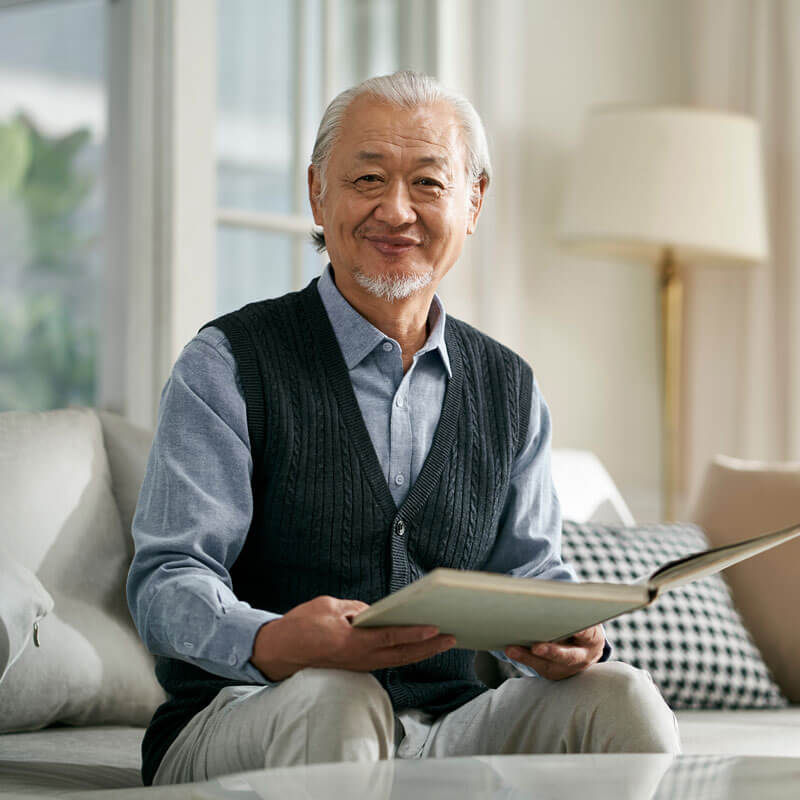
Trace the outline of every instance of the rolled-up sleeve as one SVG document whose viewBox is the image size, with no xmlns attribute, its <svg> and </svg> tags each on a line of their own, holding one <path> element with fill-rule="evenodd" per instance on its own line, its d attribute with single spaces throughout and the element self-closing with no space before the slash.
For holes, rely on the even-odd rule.
<svg viewBox="0 0 800 800">
<path fill-rule="evenodd" d="M 280 615 L 254 608 L 234 595 L 229 570 L 240 553 L 249 530 L 253 505 L 251 483 L 252 462 L 249 445 L 245 403 L 237 377 L 235 362 L 222 332 L 210 327 L 197 336 L 184 348 L 162 392 L 157 428 L 133 523 L 135 554 L 129 571 L 127 589 L 129 609 L 143 641 L 153 654 L 185 660 L 218 675 L 248 683 L 270 683 L 250 662 L 256 634 L 261 626 Z"/>
</svg>

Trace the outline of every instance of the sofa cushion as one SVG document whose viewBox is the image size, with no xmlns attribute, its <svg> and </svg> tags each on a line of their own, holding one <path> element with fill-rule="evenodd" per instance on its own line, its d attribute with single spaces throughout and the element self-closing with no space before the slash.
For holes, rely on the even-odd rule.
<svg viewBox="0 0 800 800">
<path fill-rule="evenodd" d="M 19 563 L 4 547 L 0 544 L 0 682 L 4 678 L 7 672 L 17 660 L 33 637 L 34 628 L 53 607 L 53 600 L 32 572 Z"/>
<path fill-rule="evenodd" d="M 126 540 L 129 544 L 131 557 L 133 553 L 133 541 L 130 535 L 131 527 L 153 439 L 153 433 L 132 424 L 119 415 L 99 410 L 98 414 L 102 427 L 103 439 L 110 468 L 112 488 Z"/>
<path fill-rule="evenodd" d="M 45 730 L 4 736 L 0 744 L 0 794 L 4 798 L 44 798 L 53 797 L 94 798 L 96 790 L 103 790 L 99 798 L 125 798 L 128 793 L 119 791 L 131 787 L 141 787 L 141 744 L 144 728 L 103 726 L 71 727 L 55 727 Z M 155 800 L 159 790 L 148 789 L 143 796 Z"/>
<path fill-rule="evenodd" d="M 689 710 L 677 712 L 682 752 L 686 754 L 717 754 L 800 758 L 800 707 L 791 707 L 778 710 L 743 710 L 737 711 Z"/>
<path fill-rule="evenodd" d="M 54 610 L 40 623 L 40 648 L 28 643 L 0 682 L 0 731 L 29 730 L 57 722 L 77 724 L 145 724 L 164 695 L 153 675 L 153 661 L 136 634 L 125 602 L 125 583 L 131 548 L 122 527 L 111 487 L 111 479 L 100 422 L 95 412 L 85 408 L 39 413 L 0 413 L 0 526 L 4 533 L 3 543 L 15 560 L 34 574 L 54 599 Z"/>
<path fill-rule="evenodd" d="M 731 709 L 784 707 L 786 702 L 732 603 L 729 589 L 719 573 L 666 592 L 651 606 L 606 622 L 605 627 L 616 658 L 649 671 L 672 709 L 710 708 Z M 579 576 L 586 581 L 632 582 L 641 577 L 648 576 L 664 563 L 708 548 L 708 543 L 702 531 L 694 525 L 642 525 L 634 527 L 583 524 L 564 522 L 562 547 L 564 559 L 573 564 Z"/>
<path fill-rule="evenodd" d="M 0 493 L 5 546 L 19 561 L 36 574 L 48 590 L 59 589 L 67 594 L 104 607 L 125 608 L 125 597 L 119 590 L 125 580 L 129 560 L 126 554 L 126 543 L 112 491 L 110 474 L 100 423 L 94 411 L 87 409 L 70 409 L 41 413 L 7 412 L 0 415 Z"/>
<path fill-rule="evenodd" d="M 706 532 L 713 545 L 720 546 L 751 536 L 800 523 L 800 463 L 768 463 L 717 456 L 707 470 L 692 517 Z M 800 627 L 795 623 L 800 605 L 800 538 L 730 568 L 726 573 L 737 607 L 783 691 L 792 702 L 800 703 Z"/>
</svg>

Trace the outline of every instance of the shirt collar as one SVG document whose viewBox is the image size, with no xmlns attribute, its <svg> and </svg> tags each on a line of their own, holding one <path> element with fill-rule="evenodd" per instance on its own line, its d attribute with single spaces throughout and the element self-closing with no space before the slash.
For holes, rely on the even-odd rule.
<svg viewBox="0 0 800 800">
<path fill-rule="evenodd" d="M 318 280 L 317 289 L 335 334 L 348 370 L 352 370 L 376 347 L 388 337 L 357 312 L 348 302 L 336 287 L 333 277 L 332 267 L 329 263 Z M 448 376 L 452 377 L 451 367 L 444 336 L 446 316 L 444 305 L 436 293 L 433 298 L 428 318 L 430 333 L 420 352 L 438 350 Z"/>
</svg>

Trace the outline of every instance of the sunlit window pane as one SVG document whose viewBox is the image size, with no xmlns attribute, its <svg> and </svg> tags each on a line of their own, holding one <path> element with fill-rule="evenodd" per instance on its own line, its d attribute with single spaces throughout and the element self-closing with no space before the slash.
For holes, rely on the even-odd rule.
<svg viewBox="0 0 800 800">
<path fill-rule="evenodd" d="M 336 66 L 337 84 L 336 91 L 340 91 L 374 75 L 387 74 L 407 65 L 399 64 L 398 45 L 398 15 L 406 12 L 405 3 L 394 0 L 339 0 L 339 16 L 333 22 L 336 28 L 335 39 L 339 44 L 339 52 Z"/>
<path fill-rule="evenodd" d="M 219 227 L 217 233 L 217 283 L 218 313 L 224 313 L 236 309 L 249 302 L 280 295 L 292 289 L 291 235 Z"/>
<path fill-rule="evenodd" d="M 293 173 L 292 169 L 294 104 L 295 97 L 293 80 L 295 56 L 294 12 L 292 0 L 220 0 L 217 5 L 218 59 L 217 131 L 216 136 L 218 200 L 220 206 L 284 213 L 291 213 L 293 204 Z"/>
<path fill-rule="evenodd" d="M 0 9 L 0 410 L 56 408 L 72 404 L 95 404 L 102 292 L 103 168 L 106 116 L 104 53 L 105 2 L 98 0 L 66 3 L 35 3 Z"/>
<path fill-rule="evenodd" d="M 301 282 L 303 286 L 307 285 L 310 280 L 320 275 L 324 267 L 328 262 L 327 253 L 318 254 L 313 246 L 305 238 L 303 241 L 302 278 Z"/>
<path fill-rule="evenodd" d="M 218 313 L 224 313 L 236 309 L 247 303 L 271 297 L 279 296 L 307 284 L 311 279 L 319 275 L 327 260 L 316 253 L 308 237 L 299 234 L 279 233 L 220 227 L 217 232 L 217 255 Z M 295 277 L 292 264 L 293 249 L 296 244 L 301 248 L 302 268 L 301 275 Z"/>
</svg>

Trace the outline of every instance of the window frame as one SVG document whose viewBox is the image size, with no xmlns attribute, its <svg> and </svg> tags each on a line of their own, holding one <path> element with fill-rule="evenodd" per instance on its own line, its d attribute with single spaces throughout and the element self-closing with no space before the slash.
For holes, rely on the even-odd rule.
<svg viewBox="0 0 800 800">
<path fill-rule="evenodd" d="M 110 0 L 107 31 L 109 120 L 107 155 L 108 221 L 106 242 L 107 300 L 107 331 L 114 334 L 104 337 L 100 406 L 118 411 L 133 422 L 149 429 L 155 426 L 160 392 L 182 347 L 215 312 L 215 205 L 214 134 L 216 79 L 215 3 L 211 0 Z"/>
</svg>

